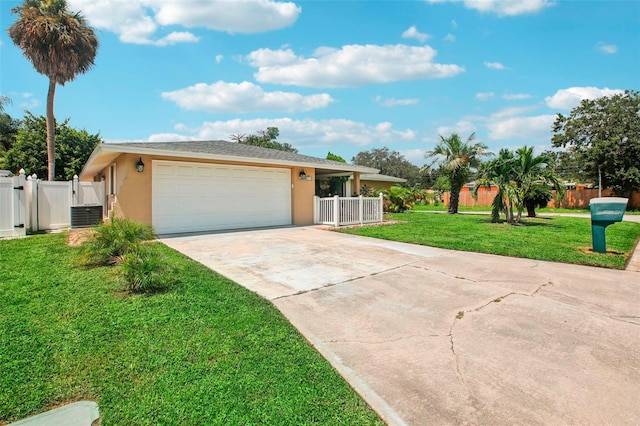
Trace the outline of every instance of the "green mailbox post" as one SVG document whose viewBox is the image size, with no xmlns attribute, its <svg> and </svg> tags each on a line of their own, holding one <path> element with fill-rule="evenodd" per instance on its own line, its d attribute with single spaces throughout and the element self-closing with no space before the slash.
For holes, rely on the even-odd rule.
<svg viewBox="0 0 640 426">
<path fill-rule="evenodd" d="M 590 205 L 593 252 L 606 253 L 606 249 L 605 228 L 613 223 L 622 221 L 628 200 L 628 198 L 607 197 L 595 198 L 590 200 Z"/>
</svg>

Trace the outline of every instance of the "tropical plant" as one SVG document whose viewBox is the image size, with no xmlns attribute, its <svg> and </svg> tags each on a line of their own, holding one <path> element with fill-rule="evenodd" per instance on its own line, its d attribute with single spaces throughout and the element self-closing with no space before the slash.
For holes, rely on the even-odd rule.
<svg viewBox="0 0 640 426">
<path fill-rule="evenodd" d="M 36 71 L 49 78 L 46 113 L 48 168 L 48 180 L 55 180 L 55 128 L 54 101 L 56 84 L 62 85 L 75 79 L 78 75 L 86 72 L 93 67 L 99 43 L 94 31 L 88 24 L 81 13 L 69 11 L 66 0 L 25 0 L 23 4 L 12 9 L 12 13 L 17 14 L 19 19 L 8 29 L 9 37 L 23 52 L 25 56 L 33 65 Z"/>
<path fill-rule="evenodd" d="M 138 249 L 141 242 L 153 239 L 155 235 L 151 226 L 126 219 L 112 217 L 108 222 L 100 224 L 94 228 L 87 240 L 82 243 L 82 255 L 80 261 L 81 264 L 87 266 L 94 266 L 115 265 L 122 261 L 123 256 Z"/>
<path fill-rule="evenodd" d="M 498 157 L 488 161 L 482 165 L 479 171 L 479 177 L 473 190 L 474 197 L 477 197 L 478 192 L 481 187 L 490 187 L 494 184 L 497 188 L 497 193 L 493 200 L 491 214 L 493 223 L 499 222 L 501 213 L 505 214 L 507 222 L 511 223 L 513 219 L 514 204 L 517 204 L 517 199 L 514 181 L 515 177 L 514 155 L 512 151 L 503 148 L 499 152 Z"/>
<path fill-rule="evenodd" d="M 12 103 L 10 98 L 4 95 L 0 95 L 0 113 L 3 113 L 5 109 L 4 108 L 5 104 L 10 104 Z"/>
<path fill-rule="evenodd" d="M 483 164 L 473 192 L 476 197 L 480 188 L 495 185 L 498 190 L 492 204 L 492 222 L 499 222 L 500 213 L 504 213 L 508 223 L 520 223 L 523 211 L 526 206 L 529 216 L 535 217 L 535 207 L 545 205 L 551 198 L 551 186 L 555 186 L 559 197 L 564 196 L 564 187 L 559 180 L 550 164 L 552 163 L 550 158 L 544 154 L 538 156 L 534 155 L 532 147 L 525 146 L 513 152 L 507 149 L 503 149 L 499 152 L 498 157 Z"/>
<path fill-rule="evenodd" d="M 140 293 L 160 290 L 169 287 L 173 280 L 173 278 L 167 266 L 166 259 L 159 251 L 156 243 L 151 243 L 137 246 L 119 258 L 119 268 L 117 272 L 118 277 L 124 284 L 125 289 L 132 293 Z"/>
<path fill-rule="evenodd" d="M 533 147 L 523 146 L 516 151 L 515 177 L 515 181 L 517 189 L 518 211 L 516 221 L 520 223 L 523 210 L 526 205 L 527 199 L 531 201 L 530 205 L 535 206 L 535 200 L 540 198 L 543 193 L 541 186 L 551 187 L 552 186 L 556 188 L 556 193 L 559 198 L 564 196 L 565 190 L 564 186 L 551 166 L 552 161 L 547 155 L 543 154 L 536 156 L 533 151 Z M 533 216 L 535 217 L 535 212 L 532 207 Z"/>
<path fill-rule="evenodd" d="M 472 143 L 475 137 L 475 133 L 472 133 L 464 143 L 456 132 L 446 138 L 440 135 L 440 141 L 433 150 L 429 151 L 425 154 L 428 157 L 436 157 L 436 162 L 444 166 L 451 188 L 451 194 L 448 212 L 453 214 L 458 213 L 459 195 L 461 189 L 470 177 L 471 171 L 479 166 L 482 157 L 490 155 L 487 146 L 481 143 Z"/>
<path fill-rule="evenodd" d="M 411 209 L 413 205 L 413 199 L 410 189 L 399 186 L 393 186 L 388 189 L 381 191 L 383 195 L 383 211 L 391 213 L 400 213 Z"/>
</svg>

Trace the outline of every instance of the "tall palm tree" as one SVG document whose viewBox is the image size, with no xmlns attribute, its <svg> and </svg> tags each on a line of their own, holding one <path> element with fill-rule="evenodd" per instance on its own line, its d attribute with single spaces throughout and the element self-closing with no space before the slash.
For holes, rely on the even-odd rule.
<svg viewBox="0 0 640 426">
<path fill-rule="evenodd" d="M 487 146 L 481 143 L 472 143 L 475 138 L 475 133 L 472 133 L 464 143 L 456 132 L 446 138 L 440 135 L 440 141 L 432 151 L 428 151 L 425 155 L 427 157 L 439 157 L 436 161 L 443 165 L 450 183 L 451 189 L 450 203 L 447 211 L 452 214 L 458 213 L 459 195 L 463 185 L 466 183 L 471 173 L 471 169 L 477 168 L 481 162 L 481 158 L 490 154 Z"/>
<path fill-rule="evenodd" d="M 66 82 L 74 80 L 78 74 L 84 73 L 93 67 L 99 43 L 94 31 L 79 12 L 70 12 L 66 0 L 25 0 L 23 4 L 12 9 L 12 13 L 17 14 L 19 19 L 8 29 L 9 37 L 23 52 L 25 56 L 33 65 L 37 72 L 48 77 L 49 81 L 46 112 L 48 167 L 48 180 L 55 180 L 55 130 L 54 101 L 56 84 L 64 85 Z"/>
</svg>

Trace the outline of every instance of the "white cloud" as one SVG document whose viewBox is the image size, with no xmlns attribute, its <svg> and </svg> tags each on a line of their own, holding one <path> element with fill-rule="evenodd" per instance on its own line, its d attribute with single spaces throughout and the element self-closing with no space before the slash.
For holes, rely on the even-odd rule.
<svg viewBox="0 0 640 426">
<path fill-rule="evenodd" d="M 608 44 L 603 42 L 600 42 L 596 44 L 596 49 L 602 53 L 607 54 L 613 54 L 617 53 L 618 49 L 617 45 L 612 44 Z"/>
<path fill-rule="evenodd" d="M 403 106 L 412 105 L 419 103 L 419 99 L 415 98 L 409 98 L 401 99 L 389 98 L 385 99 L 378 95 L 375 99 L 376 102 L 382 106 L 387 107 Z"/>
<path fill-rule="evenodd" d="M 448 33 L 444 38 L 444 40 L 450 42 L 454 42 L 456 40 L 456 36 L 450 33 Z"/>
<path fill-rule="evenodd" d="M 187 32 L 173 32 L 168 35 L 152 43 L 157 46 L 161 46 L 173 45 L 179 43 L 186 43 L 184 42 L 193 43 L 198 42 L 200 39 L 191 33 Z"/>
<path fill-rule="evenodd" d="M 229 135 L 241 133 L 250 133 L 272 126 L 279 127 L 281 141 L 290 143 L 297 148 L 312 147 L 327 147 L 347 144 L 360 147 L 372 144 L 380 145 L 394 143 L 400 140 L 409 141 L 414 140 L 417 134 L 411 129 L 397 130 L 389 123 L 384 122 L 372 125 L 365 123 L 344 119 L 310 120 L 312 119 L 296 120 L 289 118 L 278 118 L 276 119 L 259 119 L 243 120 L 237 119 L 226 121 L 205 122 L 196 129 L 192 129 L 188 134 L 154 134 L 149 137 L 149 141 L 172 140 L 229 140 Z"/>
<path fill-rule="evenodd" d="M 502 97 L 503 99 L 508 100 L 519 100 L 528 99 L 532 98 L 532 95 L 528 94 L 503 94 Z"/>
<path fill-rule="evenodd" d="M 403 155 L 405 159 L 415 165 L 422 167 L 429 161 L 425 159 L 426 149 L 406 149 L 404 150 L 398 150 L 402 156 Z"/>
<path fill-rule="evenodd" d="M 485 67 L 490 68 L 488 69 L 503 70 L 507 69 L 504 65 L 498 62 L 489 62 L 485 61 L 484 63 Z"/>
<path fill-rule="evenodd" d="M 192 0 L 68 0 L 72 10 L 81 10 L 91 25 L 117 34 L 122 42 L 128 43 L 164 46 L 180 42 L 194 42 L 197 37 L 189 32 L 176 32 L 160 38 L 156 34 L 162 27 L 174 25 L 189 28 L 203 28 L 231 33 L 259 33 L 288 27 L 296 21 L 301 12 L 301 8 L 291 2 L 278 2 L 271 0 L 235 0 L 231 2 L 223 0 L 210 0 L 206 1 Z"/>
<path fill-rule="evenodd" d="M 224 58 L 224 56 L 220 54 L 215 56 L 215 60 L 217 64 L 220 64 Z"/>
<path fill-rule="evenodd" d="M 624 90 L 616 89 L 589 87 L 570 87 L 572 88 L 558 90 L 553 96 L 547 97 L 545 99 L 547 106 L 551 108 L 569 110 L 579 105 L 582 100 L 589 99 L 595 99 L 606 96 L 611 96 L 624 93 Z"/>
<path fill-rule="evenodd" d="M 18 105 L 20 108 L 29 109 L 38 107 L 40 105 L 40 101 L 34 97 L 34 93 L 28 92 L 24 92 L 19 94 L 18 95 L 18 96 L 21 100 Z"/>
<path fill-rule="evenodd" d="M 463 2 L 466 8 L 477 10 L 483 13 L 493 13 L 501 17 L 508 16 L 513 16 L 525 14 L 534 14 L 554 5 L 556 1 L 550 0 L 425 0 L 430 3 L 456 2 Z"/>
<path fill-rule="evenodd" d="M 487 127 L 489 131 L 488 138 L 492 140 L 500 140 L 523 139 L 533 141 L 549 141 L 551 137 L 551 128 L 556 116 L 554 115 L 538 115 L 540 116 L 522 117 L 510 117 L 503 119 L 500 117 L 493 117 L 488 121 Z"/>
<path fill-rule="evenodd" d="M 455 29 L 459 26 L 458 25 L 456 20 L 452 20 L 451 22 L 451 26 L 454 30 Z"/>
<path fill-rule="evenodd" d="M 437 128 L 437 133 L 442 136 L 447 137 L 454 133 L 458 134 L 462 137 L 466 137 L 474 132 L 478 131 L 476 127 L 471 121 L 467 120 L 460 120 L 452 126 L 442 126 Z"/>
<path fill-rule="evenodd" d="M 416 39 L 421 42 L 424 42 L 431 37 L 429 34 L 419 32 L 415 26 L 411 26 L 411 27 L 404 31 L 401 36 L 403 38 L 408 38 L 406 39 L 412 38 Z"/>
<path fill-rule="evenodd" d="M 223 112 L 244 113 L 262 111 L 284 111 L 289 112 L 308 111 L 325 107 L 334 101 L 329 94 L 316 94 L 308 96 L 303 96 L 297 93 L 277 91 L 271 92 L 265 92 L 261 87 L 250 82 L 234 83 L 218 82 L 211 84 L 199 83 L 183 89 L 162 93 L 162 98 L 174 102 L 183 109 L 192 110 L 200 110 L 212 112 Z"/>
<path fill-rule="evenodd" d="M 346 45 L 339 49 L 322 47 L 315 51 L 313 57 L 307 58 L 296 56 L 290 49 L 280 50 L 261 49 L 250 53 L 247 57 L 252 66 L 259 67 L 254 75 L 258 82 L 321 88 L 332 87 L 351 87 L 377 83 L 451 77 L 465 71 L 464 67 L 453 64 L 440 64 L 432 62 L 437 52 L 428 46 L 386 45 Z"/>
<path fill-rule="evenodd" d="M 480 93 L 476 93 L 475 98 L 478 100 L 484 101 L 490 99 L 494 97 L 494 93 L 492 92 L 478 92 Z"/>
</svg>

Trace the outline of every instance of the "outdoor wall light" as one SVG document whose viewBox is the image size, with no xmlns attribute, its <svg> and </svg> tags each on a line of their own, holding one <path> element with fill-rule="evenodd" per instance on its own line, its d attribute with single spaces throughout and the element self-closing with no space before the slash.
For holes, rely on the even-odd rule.
<svg viewBox="0 0 640 426">
<path fill-rule="evenodd" d="M 307 176 L 303 168 L 299 173 L 299 179 L 302 180 L 306 180 Z"/>
<path fill-rule="evenodd" d="M 144 164 L 141 158 L 141 156 L 138 161 L 136 163 L 136 168 L 137 172 L 142 173 L 144 170 Z"/>
</svg>

